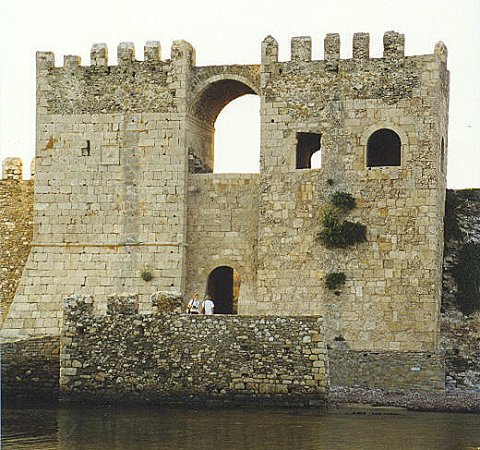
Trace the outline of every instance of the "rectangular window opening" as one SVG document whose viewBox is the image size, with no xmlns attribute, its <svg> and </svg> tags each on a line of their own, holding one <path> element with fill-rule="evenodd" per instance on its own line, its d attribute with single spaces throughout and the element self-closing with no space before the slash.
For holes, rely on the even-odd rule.
<svg viewBox="0 0 480 450">
<path fill-rule="evenodd" d="M 297 132 L 296 161 L 296 168 L 299 169 L 314 168 L 318 168 L 321 166 L 320 161 L 317 161 L 319 155 L 320 157 L 320 153 L 313 158 L 311 157 L 321 150 L 320 142 L 321 140 L 321 136 L 319 133 Z M 313 159 L 314 164 L 311 163 Z"/>
</svg>

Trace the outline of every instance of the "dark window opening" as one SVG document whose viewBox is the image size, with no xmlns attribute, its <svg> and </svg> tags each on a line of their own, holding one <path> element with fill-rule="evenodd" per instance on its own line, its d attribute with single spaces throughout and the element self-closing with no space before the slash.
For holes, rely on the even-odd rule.
<svg viewBox="0 0 480 450">
<path fill-rule="evenodd" d="M 232 268 L 228 266 L 220 266 L 213 270 L 208 277 L 207 288 L 206 292 L 212 299 L 214 303 L 214 314 L 236 314 L 237 312 L 238 298 L 240 286 L 240 278 L 238 273 Z"/>
<path fill-rule="evenodd" d="M 296 160 L 296 169 L 313 168 L 319 168 L 321 165 L 320 158 L 320 143 L 321 135 L 317 133 L 298 132 L 297 135 Z M 315 154 L 315 159 L 311 157 Z"/>
<path fill-rule="evenodd" d="M 381 129 L 376 131 L 369 137 L 367 145 L 367 167 L 396 166 L 401 166 L 401 140 L 397 133 L 389 129 Z"/>
<path fill-rule="evenodd" d="M 82 148 L 82 156 L 90 156 L 90 140 L 87 140 L 86 143 L 86 147 Z"/>
<path fill-rule="evenodd" d="M 440 168 L 442 173 L 444 173 L 445 169 L 445 148 L 444 139 L 442 136 L 441 143 L 441 155 Z"/>
</svg>

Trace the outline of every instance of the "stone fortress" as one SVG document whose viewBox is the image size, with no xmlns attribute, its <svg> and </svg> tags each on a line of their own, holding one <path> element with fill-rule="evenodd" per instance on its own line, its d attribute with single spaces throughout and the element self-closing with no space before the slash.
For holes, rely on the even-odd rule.
<svg viewBox="0 0 480 450">
<path fill-rule="evenodd" d="M 384 36 L 383 58 L 370 58 L 368 33 L 354 34 L 352 58 L 340 59 L 340 35 L 326 34 L 323 60 L 312 60 L 312 43 L 309 37 L 292 38 L 290 61 L 278 61 L 278 44 L 270 35 L 261 44 L 261 64 L 196 67 L 194 47 L 184 41 L 173 42 L 170 59 L 162 60 L 159 42 L 146 42 L 143 61 L 137 61 L 132 43 L 118 45 L 118 65 L 109 67 L 107 46 L 97 43 L 91 49 L 91 65 L 82 67 L 79 56 L 65 56 L 63 67 L 56 66 L 53 52 L 37 53 L 37 139 L 34 192 L 34 226 L 32 248 L 0 335 L 6 340 L 59 335 L 62 328 L 63 300 L 75 293 L 93 297 L 97 314 L 107 311 L 107 297 L 122 292 L 137 292 L 140 313 L 151 314 L 150 296 L 157 291 L 212 293 L 219 313 L 240 316 L 323 317 L 324 338 L 329 348 L 341 344 L 349 350 L 409 355 L 416 361 L 438 356 L 448 132 L 449 78 L 446 47 L 439 41 L 431 55 L 404 56 L 404 35 L 388 31 Z M 216 174 L 213 167 L 215 119 L 229 102 L 248 93 L 261 97 L 260 174 Z M 351 193 L 357 203 L 348 218 L 366 226 L 366 241 L 347 248 L 328 248 L 318 238 L 330 199 L 335 192 Z M 345 274 L 345 284 L 335 292 L 325 287 L 326 276 L 336 271 Z M 321 168 L 311 168 L 312 155 L 321 153 Z"/>
</svg>

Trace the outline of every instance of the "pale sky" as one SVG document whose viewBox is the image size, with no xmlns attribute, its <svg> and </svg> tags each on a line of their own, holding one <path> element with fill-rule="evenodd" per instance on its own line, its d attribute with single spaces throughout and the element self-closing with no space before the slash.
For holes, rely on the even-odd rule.
<svg viewBox="0 0 480 450">
<path fill-rule="evenodd" d="M 289 59 L 290 37 L 308 35 L 312 37 L 314 59 L 323 59 L 323 39 L 326 33 L 339 32 L 341 39 L 341 57 L 351 57 L 351 40 L 354 32 L 369 32 L 371 36 L 371 56 L 380 57 L 382 53 L 382 36 L 385 31 L 394 30 L 405 34 L 407 55 L 432 53 L 436 42 L 442 40 L 449 49 L 448 67 L 451 73 L 448 186 L 452 188 L 480 187 L 480 50 L 480 0 L 243 0 L 234 2 L 226 0 L 135 0 L 0 0 L 0 159 L 10 156 L 20 156 L 27 166 L 34 155 L 35 139 L 35 51 L 54 51 L 57 65 L 62 65 L 64 54 L 81 55 L 83 65 L 88 65 L 90 48 L 93 43 L 104 42 L 108 44 L 110 65 L 116 63 L 116 48 L 119 42 L 130 41 L 135 43 L 137 59 L 143 59 L 143 45 L 148 40 L 160 40 L 164 59 L 169 58 L 171 41 L 184 38 L 196 48 L 197 65 L 259 63 L 261 41 L 270 33 L 279 43 L 281 60 Z M 258 171 L 259 126 L 258 97 L 245 96 L 229 104 L 218 118 L 216 125 L 216 171 Z"/>
</svg>

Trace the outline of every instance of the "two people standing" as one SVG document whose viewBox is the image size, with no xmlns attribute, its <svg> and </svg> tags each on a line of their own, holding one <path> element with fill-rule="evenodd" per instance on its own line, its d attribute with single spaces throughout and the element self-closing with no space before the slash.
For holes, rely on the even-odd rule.
<svg viewBox="0 0 480 450">
<path fill-rule="evenodd" d="M 187 308 L 186 309 L 188 314 L 197 314 L 214 315 L 214 304 L 210 296 L 206 295 L 204 300 L 200 306 L 200 295 L 196 292 L 187 304 Z"/>
</svg>

